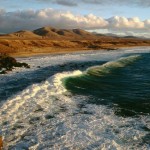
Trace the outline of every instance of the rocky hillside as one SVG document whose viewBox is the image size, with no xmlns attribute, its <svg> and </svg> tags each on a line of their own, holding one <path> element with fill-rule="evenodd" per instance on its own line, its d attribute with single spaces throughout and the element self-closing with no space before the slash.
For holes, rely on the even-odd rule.
<svg viewBox="0 0 150 150">
<path fill-rule="evenodd" d="M 133 37 L 124 37 L 108 36 L 97 34 L 92 33 L 79 29 L 58 29 L 50 27 L 43 27 L 33 31 L 29 31 L 23 30 L 16 32 L 8 34 L 2 35 L 0 37 L 0 53 L 6 53 L 13 56 L 25 56 L 49 53 L 56 53 L 69 52 L 81 50 L 98 50 L 102 49 L 113 50 L 121 47 L 142 46 L 150 46 L 150 39 L 146 39 Z"/>
<path fill-rule="evenodd" d="M 79 29 L 58 29 L 48 26 L 47 27 L 43 27 L 32 31 L 23 30 L 8 34 L 2 35 L 1 34 L 0 38 L 4 38 L 19 39 L 55 39 L 59 40 L 70 39 L 68 40 L 73 39 L 93 39 L 97 38 L 97 36 L 89 32 Z"/>
</svg>

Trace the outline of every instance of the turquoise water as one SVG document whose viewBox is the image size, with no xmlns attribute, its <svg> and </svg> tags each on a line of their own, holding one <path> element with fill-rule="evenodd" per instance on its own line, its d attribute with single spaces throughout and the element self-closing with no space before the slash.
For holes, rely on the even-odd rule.
<svg viewBox="0 0 150 150">
<path fill-rule="evenodd" d="M 91 67 L 84 71 L 82 75 L 70 77 L 63 79 L 64 87 L 69 91 L 74 94 L 84 95 L 88 97 L 86 103 L 89 103 L 99 105 L 106 105 L 114 109 L 114 110 L 117 115 L 128 116 L 149 115 L 150 111 L 150 56 L 149 52 L 144 54 L 131 54 L 127 56 L 105 63 L 101 65 Z"/>
</svg>

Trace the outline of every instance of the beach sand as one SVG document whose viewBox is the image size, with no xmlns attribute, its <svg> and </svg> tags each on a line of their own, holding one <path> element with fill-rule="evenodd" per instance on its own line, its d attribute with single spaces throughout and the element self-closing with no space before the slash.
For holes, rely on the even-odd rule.
<svg viewBox="0 0 150 150">
<path fill-rule="evenodd" d="M 0 39 L 0 53 L 5 53 L 11 55 L 9 56 L 18 57 L 25 57 L 38 55 L 53 54 L 58 54 L 76 52 L 80 51 L 99 50 L 116 50 L 122 48 L 134 47 L 139 46 L 150 46 L 150 40 L 124 39 L 118 38 L 120 39 L 114 39 L 111 41 L 110 39 L 104 40 L 106 41 L 98 40 L 84 40 L 78 41 L 80 40 L 74 41 L 66 41 L 59 40 L 61 41 L 45 40 L 26 40 L 6 39 Z"/>
</svg>

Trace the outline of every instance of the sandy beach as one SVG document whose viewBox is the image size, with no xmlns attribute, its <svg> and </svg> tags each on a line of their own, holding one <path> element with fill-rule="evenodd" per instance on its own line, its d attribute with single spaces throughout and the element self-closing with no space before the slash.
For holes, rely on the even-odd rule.
<svg viewBox="0 0 150 150">
<path fill-rule="evenodd" d="M 83 43 L 81 43 L 77 45 L 72 45 L 74 46 L 67 45 L 68 41 L 59 41 L 59 45 L 55 46 L 51 46 L 49 45 L 56 43 L 53 41 L 48 41 L 50 42 L 45 41 L 47 44 L 45 46 L 41 46 L 37 45 L 42 41 L 35 40 L 37 41 L 34 41 L 34 44 L 24 44 L 24 41 L 20 40 L 18 41 L 18 40 L 16 41 L 21 43 L 22 44 L 16 46 L 14 45 L 15 41 L 11 40 L 4 40 L 5 41 L 7 41 L 8 45 L 12 45 L 10 46 L 6 46 L 8 47 L 3 49 L 1 46 L 0 53 L 5 53 L 11 55 L 9 56 L 18 57 L 24 57 L 40 55 L 51 54 L 59 54 L 77 52 L 81 51 L 98 50 L 116 50 L 120 48 L 138 47 L 141 46 L 150 46 L 150 41 L 142 42 L 137 41 L 134 43 L 129 43 L 123 42 L 125 43 L 112 44 L 108 44 L 107 42 L 103 44 L 100 43 L 102 42 L 97 42 L 96 45 L 94 44 L 90 47 L 91 46 L 83 46 L 86 45 L 90 45 L 89 43 L 91 42 L 87 41 L 84 41 L 84 45 Z M 0 44 L 4 43 L 3 42 L 3 40 L 1 40 L 0 39 Z M 70 40 L 69 43 L 71 43 Z M 33 41 L 28 41 L 31 42 Z M 94 43 L 94 41 L 92 42 Z M 12 42 L 13 44 L 11 44 Z"/>
</svg>

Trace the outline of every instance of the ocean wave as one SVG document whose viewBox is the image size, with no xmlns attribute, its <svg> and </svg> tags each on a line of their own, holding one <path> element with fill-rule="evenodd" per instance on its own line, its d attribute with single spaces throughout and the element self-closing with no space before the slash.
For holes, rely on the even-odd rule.
<svg viewBox="0 0 150 150">
<path fill-rule="evenodd" d="M 107 105 L 114 108 L 116 114 L 124 116 L 128 116 L 145 115 L 149 114 L 150 110 L 149 99 L 149 94 L 146 92 L 149 91 L 149 82 L 150 84 L 149 75 L 149 69 L 145 64 L 149 58 L 148 54 L 144 55 L 146 56 L 136 55 L 132 55 L 127 57 L 123 57 L 114 61 L 111 61 L 99 66 L 90 67 L 84 72 L 81 75 L 68 77 L 63 79 L 63 83 L 65 88 L 72 93 L 77 94 L 91 96 L 94 98 L 87 100 L 89 104 L 90 103 L 100 105 Z"/>
<path fill-rule="evenodd" d="M 148 132 L 141 129 L 148 125 L 148 117 L 144 116 L 140 118 L 126 118 L 120 117 L 115 115 L 113 110 L 101 105 L 101 106 L 85 103 L 88 97 L 79 95 L 74 96 L 67 92 L 62 83 L 62 79 L 66 77 L 71 76 L 81 75 L 83 73 L 78 70 L 73 72 L 66 72 L 60 73 L 55 75 L 43 82 L 39 84 L 35 84 L 29 87 L 15 96 L 9 100 L 1 107 L 0 114 L 1 126 L 4 139 L 5 148 L 14 149 L 38 149 L 36 150 L 45 149 L 51 149 L 55 150 L 60 149 L 92 149 L 96 148 L 101 149 L 125 149 L 136 148 L 147 149 L 149 148 L 146 137 Z M 143 145 L 143 141 L 145 142 Z"/>
<path fill-rule="evenodd" d="M 87 68 L 86 74 L 97 76 L 101 76 L 111 73 L 113 70 L 118 69 L 124 67 L 133 63 L 137 60 L 141 58 L 141 56 L 139 55 L 132 55 L 130 56 L 121 58 L 115 61 L 111 61 L 104 64 L 100 66 L 95 66 L 88 69 Z"/>
<path fill-rule="evenodd" d="M 139 117 L 124 117 L 116 115 L 114 109 L 105 105 L 98 105 L 94 103 L 88 103 L 87 100 L 92 100 L 92 96 L 81 94 L 73 94 L 65 85 L 66 79 L 71 78 L 76 79 L 76 83 L 82 84 L 81 79 L 83 75 L 87 74 L 87 72 L 83 72 L 79 70 L 75 70 L 72 72 L 67 72 L 57 73 L 53 76 L 40 83 L 31 85 L 22 91 L 11 97 L 4 103 L 0 110 L 0 124 L 4 141 L 4 147 L 7 149 L 31 149 L 42 150 L 50 149 L 54 150 L 63 149 L 109 149 L 119 149 L 123 150 L 130 149 L 143 149 L 147 150 L 150 148 L 149 143 L 149 125 L 150 121 L 148 115 L 142 115 Z M 119 59 L 119 65 L 114 64 L 117 68 L 121 68 L 134 62 L 141 56 L 129 56 L 128 64 L 126 58 Z M 77 88 L 81 90 L 81 87 L 77 84 L 69 83 Z M 92 88 L 91 84 L 89 88 L 92 92 L 94 86 L 96 88 L 95 83 Z M 106 66 L 114 67 L 109 61 Z M 97 79 L 94 79 L 96 83 L 100 86 Z"/>
<path fill-rule="evenodd" d="M 63 87 L 61 79 L 62 79 L 65 77 L 78 75 L 82 73 L 81 71 L 77 70 L 78 71 L 70 72 L 58 73 L 55 75 L 49 78 L 45 81 L 39 84 L 34 84 L 30 86 L 21 92 L 16 95 L 18 96 L 14 96 L 14 98 L 7 100 L 7 101 L 1 108 L 1 114 L 3 113 L 8 117 L 9 121 L 10 119 L 15 122 L 15 121 L 18 116 L 18 110 L 20 110 L 19 113 L 21 116 L 20 112 L 21 113 L 29 114 L 32 109 L 33 105 L 40 104 L 43 106 L 45 103 L 47 98 L 51 104 L 51 100 L 49 100 L 49 97 L 59 95 L 67 91 L 66 90 L 64 87 Z M 28 106 L 31 105 L 31 110 L 29 107 L 28 112 L 25 108 L 26 104 L 28 108 Z M 46 108 L 46 105 L 43 107 Z M 6 114 L 7 111 L 7 116 Z"/>
</svg>

